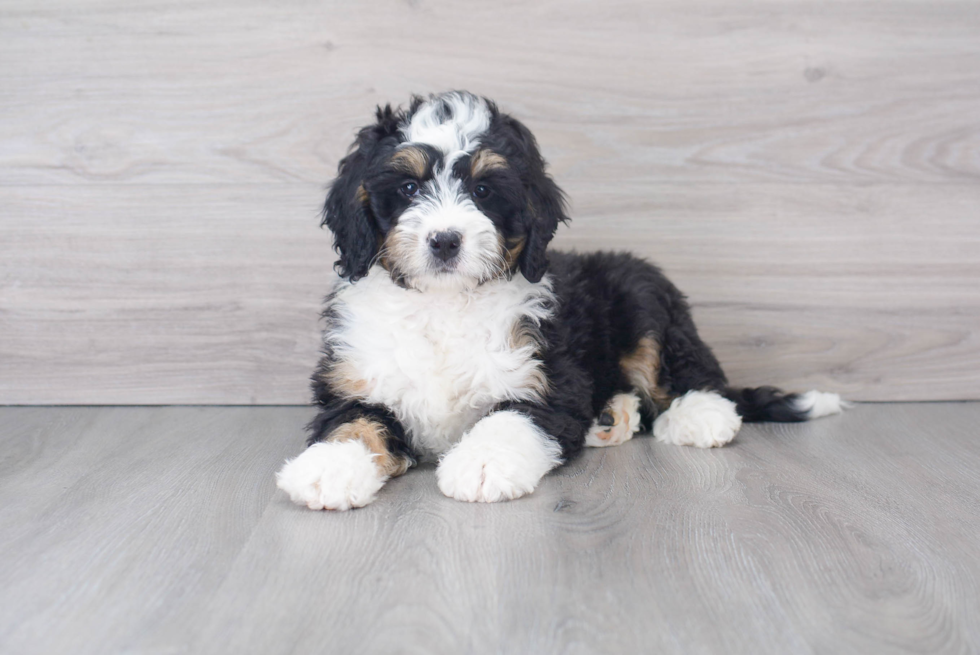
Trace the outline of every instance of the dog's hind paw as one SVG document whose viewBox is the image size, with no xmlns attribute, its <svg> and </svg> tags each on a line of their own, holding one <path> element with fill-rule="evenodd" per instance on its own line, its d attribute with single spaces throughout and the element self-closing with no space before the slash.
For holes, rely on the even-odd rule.
<svg viewBox="0 0 980 655">
<path fill-rule="evenodd" d="M 742 422 L 734 403 L 715 392 L 692 391 L 672 401 L 669 409 L 654 421 L 653 434 L 658 441 L 679 445 L 697 446 L 701 448 L 720 447 L 732 441 L 740 429 Z"/>
<path fill-rule="evenodd" d="M 595 447 L 602 447 L 619 445 L 632 438 L 634 434 L 640 430 L 639 398 L 634 394 L 623 393 L 615 396 L 608 402 L 605 409 L 593 424 L 586 436 L 586 446 Z"/>
</svg>

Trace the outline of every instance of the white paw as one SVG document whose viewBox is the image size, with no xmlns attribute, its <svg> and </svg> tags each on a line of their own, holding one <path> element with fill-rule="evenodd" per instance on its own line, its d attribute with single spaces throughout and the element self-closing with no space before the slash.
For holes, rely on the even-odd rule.
<svg viewBox="0 0 980 655">
<path fill-rule="evenodd" d="M 617 394 L 608 403 L 603 413 L 608 414 L 612 421 L 612 425 L 600 425 L 599 418 L 591 427 L 586 437 L 586 446 L 595 447 L 602 447 L 618 445 L 632 438 L 633 434 L 640 430 L 639 398 L 633 394 Z"/>
<path fill-rule="evenodd" d="M 323 509 L 346 510 L 371 503 L 387 478 L 381 475 L 374 461 L 376 456 L 359 440 L 315 443 L 293 460 L 288 460 L 276 476 L 277 486 L 288 494 L 293 502 L 317 510 Z"/>
<path fill-rule="evenodd" d="M 438 486 L 445 495 L 461 501 L 476 502 L 493 502 L 518 498 L 533 491 L 542 477 L 560 463 L 561 447 L 548 437 L 525 415 L 511 411 L 500 411 L 492 414 L 479 421 L 462 440 L 441 458 L 437 471 Z"/>
<path fill-rule="evenodd" d="M 736 405 L 715 392 L 691 391 L 673 401 L 667 411 L 659 416 L 654 423 L 653 434 L 658 441 L 679 445 L 689 445 L 703 448 L 723 446 L 731 441 L 739 431 L 742 421 L 736 410 Z"/>
<path fill-rule="evenodd" d="M 794 404 L 794 410 L 801 412 L 805 412 L 807 420 L 811 420 L 830 415 L 841 413 L 843 409 L 850 406 L 847 402 L 842 400 L 838 394 L 812 390 L 799 395 Z"/>
</svg>

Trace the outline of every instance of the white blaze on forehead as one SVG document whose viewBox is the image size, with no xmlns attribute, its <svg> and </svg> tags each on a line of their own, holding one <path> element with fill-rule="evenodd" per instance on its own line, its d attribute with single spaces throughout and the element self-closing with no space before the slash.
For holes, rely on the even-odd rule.
<svg viewBox="0 0 980 655">
<path fill-rule="evenodd" d="M 402 126 L 401 131 L 407 142 L 428 144 L 440 150 L 447 155 L 459 152 L 471 152 L 477 147 L 479 139 L 487 130 L 490 124 L 490 111 L 483 99 L 474 95 L 454 92 L 433 97 L 419 107 L 406 125 Z"/>
</svg>

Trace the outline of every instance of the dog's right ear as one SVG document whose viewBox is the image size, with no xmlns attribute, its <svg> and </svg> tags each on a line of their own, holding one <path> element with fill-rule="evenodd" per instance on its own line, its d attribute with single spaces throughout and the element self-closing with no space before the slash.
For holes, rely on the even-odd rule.
<svg viewBox="0 0 980 655">
<path fill-rule="evenodd" d="M 331 185 L 323 209 L 321 225 L 327 226 L 334 235 L 334 248 L 341 258 L 334 265 L 341 276 L 351 281 L 355 281 L 365 276 L 378 253 L 380 237 L 377 224 L 371 210 L 370 197 L 364 183 L 368 171 L 379 148 L 385 140 L 392 140 L 397 133 L 402 113 L 388 105 L 377 108 L 375 124 L 361 129 L 347 156 L 339 164 L 337 177 Z"/>
</svg>

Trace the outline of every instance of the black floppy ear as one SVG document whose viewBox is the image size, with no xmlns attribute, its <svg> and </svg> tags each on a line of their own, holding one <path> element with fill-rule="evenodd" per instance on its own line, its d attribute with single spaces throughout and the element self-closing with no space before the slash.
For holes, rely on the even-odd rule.
<svg viewBox="0 0 980 655">
<path fill-rule="evenodd" d="M 557 229 L 559 222 L 567 222 L 569 219 L 565 212 L 565 195 L 554 181 L 543 171 L 543 160 L 539 178 L 533 181 L 528 190 L 528 205 L 525 210 L 526 240 L 519 262 L 522 274 L 531 282 L 539 282 L 548 269 L 547 248 Z"/>
<path fill-rule="evenodd" d="M 355 281 L 365 276 L 378 253 L 380 236 L 370 205 L 370 199 L 364 184 L 367 172 L 376 152 L 383 140 L 396 134 L 401 113 L 388 106 L 376 108 L 376 124 L 361 129 L 347 156 L 339 164 L 337 177 L 331 185 L 323 208 L 321 225 L 327 226 L 334 235 L 334 248 L 341 258 L 335 263 L 335 268 L 342 277 Z"/>
<path fill-rule="evenodd" d="M 539 282 L 548 269 L 547 248 L 557 229 L 559 222 L 567 222 L 565 194 L 545 171 L 546 163 L 540 154 L 535 138 L 523 124 L 507 115 L 502 117 L 514 133 L 522 162 L 520 174 L 525 188 L 526 200 L 523 216 L 525 232 L 525 244 L 518 261 L 521 272 L 530 282 Z"/>
</svg>

